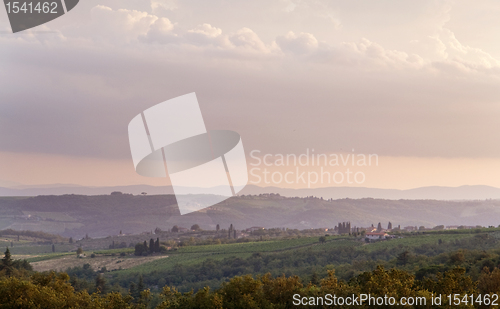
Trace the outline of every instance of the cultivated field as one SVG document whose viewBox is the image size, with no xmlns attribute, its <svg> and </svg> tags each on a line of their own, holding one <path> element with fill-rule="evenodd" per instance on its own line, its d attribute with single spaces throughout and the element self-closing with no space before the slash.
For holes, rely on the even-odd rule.
<svg viewBox="0 0 500 309">
<path fill-rule="evenodd" d="M 156 256 L 136 257 L 132 255 L 126 256 L 108 256 L 98 255 L 94 258 L 87 257 L 79 258 L 75 255 L 68 255 L 62 257 L 30 263 L 35 271 L 51 271 L 49 270 L 63 271 L 71 267 L 82 266 L 85 264 L 90 264 L 91 268 L 95 271 L 102 269 L 104 267 L 109 271 L 121 269 L 127 269 L 149 262 L 160 259 L 165 259 L 169 257 L 164 255 L 160 256 Z"/>
</svg>

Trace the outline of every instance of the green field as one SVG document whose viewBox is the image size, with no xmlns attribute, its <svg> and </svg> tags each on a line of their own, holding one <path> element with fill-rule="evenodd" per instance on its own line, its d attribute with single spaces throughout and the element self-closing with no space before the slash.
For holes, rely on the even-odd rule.
<svg viewBox="0 0 500 309">
<path fill-rule="evenodd" d="M 407 249 L 415 248 L 424 245 L 437 245 L 440 240 L 444 243 L 453 243 L 458 240 L 474 238 L 474 233 L 469 232 L 467 233 L 456 233 L 452 234 L 444 233 L 408 234 L 401 238 L 397 238 L 385 241 L 380 241 L 372 243 L 365 243 L 363 238 L 345 237 L 341 237 L 329 236 L 324 244 L 320 243 L 318 237 L 305 237 L 292 239 L 265 241 L 219 245 L 207 245 L 182 247 L 175 251 L 169 251 L 167 259 L 158 260 L 143 264 L 126 270 L 118 271 L 118 274 L 144 273 L 145 274 L 156 271 L 163 271 L 171 269 L 179 265 L 186 266 L 191 266 L 201 264 L 208 259 L 213 260 L 222 260 L 226 258 L 236 258 L 245 259 L 250 257 L 253 253 L 272 254 L 285 253 L 290 252 L 291 255 L 299 251 L 307 250 L 311 250 L 320 254 L 324 252 L 334 252 L 343 248 L 351 247 L 359 253 L 359 255 L 368 256 L 372 253 L 389 252 L 401 251 Z"/>
<path fill-rule="evenodd" d="M 124 273 L 137 272 L 148 272 L 156 270 L 164 270 L 169 269 L 179 264 L 186 265 L 192 265 L 200 263 L 207 259 L 220 260 L 230 257 L 247 258 L 255 253 L 274 253 L 306 248 L 311 248 L 321 250 L 332 248 L 348 246 L 361 246 L 363 242 L 350 240 L 346 237 L 329 237 L 324 244 L 319 244 L 319 237 L 302 237 L 302 238 L 241 243 L 214 245 L 206 245 L 182 247 L 177 250 L 167 252 L 169 258 L 146 263 L 136 267 L 121 271 L 119 271 Z"/>
</svg>

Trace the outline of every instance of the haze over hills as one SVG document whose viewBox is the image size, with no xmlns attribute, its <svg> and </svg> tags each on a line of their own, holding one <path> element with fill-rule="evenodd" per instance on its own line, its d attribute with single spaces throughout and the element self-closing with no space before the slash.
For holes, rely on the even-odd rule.
<svg viewBox="0 0 500 309">
<path fill-rule="evenodd" d="M 422 199 L 445 200 L 469 200 L 500 199 L 500 188 L 480 185 L 471 186 L 449 187 L 431 186 L 405 190 L 368 188 L 362 187 L 337 187 L 315 188 L 293 189 L 274 187 L 261 187 L 253 185 L 248 185 L 238 194 L 243 195 L 257 195 L 265 193 L 277 193 L 283 196 L 290 197 L 304 197 L 311 196 L 322 197 L 326 199 L 355 198 L 367 198 L 390 199 L 394 200 L 403 199 Z M 76 194 L 85 195 L 106 195 L 116 191 L 138 195 L 144 192 L 150 195 L 173 194 L 172 186 L 159 186 L 139 185 L 104 187 L 92 187 L 64 184 L 48 185 L 26 186 L 21 185 L 8 187 L 0 187 L 0 196 L 27 196 L 50 195 Z M 194 191 L 198 194 L 206 194 L 206 189 L 198 188 Z M 181 188 L 180 194 L 185 194 L 193 189 L 190 188 Z"/>
<path fill-rule="evenodd" d="M 238 198 L 234 197 L 201 211 L 180 216 L 172 188 L 168 186 L 160 187 L 142 185 L 106 187 L 91 187 L 55 184 L 44 186 L 18 186 L 0 189 L 0 219 L 0 229 L 10 228 L 18 230 L 38 230 L 79 238 L 87 234 L 96 237 L 115 235 L 121 230 L 125 233 L 135 233 L 148 232 L 156 228 L 169 229 L 176 225 L 188 228 L 195 223 L 206 229 L 214 229 L 217 223 L 223 228 L 233 224 L 238 230 L 253 226 L 298 228 L 332 228 L 339 222 L 350 221 L 353 226 L 367 226 L 381 222 L 385 225 L 390 221 L 395 225 L 407 226 L 464 225 L 498 226 L 500 222 L 500 189 L 488 186 L 426 187 L 408 190 L 399 190 L 347 187 L 338 187 L 307 189 L 288 189 L 247 185 Z M 214 196 L 204 194 L 206 189 L 198 188 L 195 195 L 182 195 L 194 203 L 205 201 Z M 258 196 L 267 193 L 277 193 L 281 196 Z M 126 193 L 111 195 L 115 191 Z M 182 188 L 186 193 L 189 188 Z"/>
<path fill-rule="evenodd" d="M 221 228 L 228 228 L 231 223 L 239 230 L 258 225 L 266 228 L 281 227 L 302 229 L 317 228 L 332 228 L 340 222 L 350 221 L 352 226 L 369 226 L 381 222 L 385 227 L 390 220 L 393 225 L 433 227 L 439 225 L 499 226 L 500 222 L 500 200 L 457 201 L 364 199 L 345 199 L 329 200 L 318 198 L 288 198 L 276 195 L 233 197 L 213 206 L 200 211 L 180 216 L 174 195 L 155 195 L 139 196 L 128 194 L 91 196 L 73 195 L 25 197 L 0 197 L 0 229 L 31 230 L 42 231 L 59 234 L 68 237 L 83 237 L 86 233 L 92 237 L 105 237 L 109 235 L 118 235 L 119 231 L 135 234 L 153 231 L 157 226 L 163 230 L 169 230 L 175 225 L 188 228 L 197 223 L 204 229 L 215 229 L 216 224 L 220 224 Z M 193 203 L 212 197 L 205 195 L 187 195 Z"/>
</svg>

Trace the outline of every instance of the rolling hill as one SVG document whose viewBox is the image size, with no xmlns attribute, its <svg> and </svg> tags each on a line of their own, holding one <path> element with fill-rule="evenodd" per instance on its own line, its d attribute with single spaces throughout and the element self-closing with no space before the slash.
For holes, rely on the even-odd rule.
<svg viewBox="0 0 500 309">
<path fill-rule="evenodd" d="M 158 195 L 136 196 L 129 194 L 114 194 L 93 196 L 75 195 L 25 197 L 0 197 L 0 229 L 10 228 L 18 230 L 38 230 L 62 235 L 68 237 L 82 237 L 86 234 L 92 237 L 102 237 L 118 234 L 121 229 L 125 233 L 135 233 L 148 232 L 158 227 L 164 230 L 169 229 L 174 225 L 188 228 L 194 224 L 198 224 L 204 229 L 214 229 L 216 224 L 220 224 L 221 228 L 226 228 L 232 223 L 238 230 L 253 226 L 299 228 L 333 228 L 338 222 L 350 221 L 353 226 L 367 226 L 381 222 L 385 226 L 390 220 L 394 226 L 404 226 L 467 225 L 498 226 L 500 222 L 500 200 L 459 201 L 413 200 L 389 200 L 368 198 L 327 200 L 319 198 L 290 198 L 274 195 L 234 197 L 201 211 L 180 216 L 174 195 Z M 193 195 L 188 197 L 194 202 L 198 199 L 210 198 L 204 195 Z"/>
</svg>

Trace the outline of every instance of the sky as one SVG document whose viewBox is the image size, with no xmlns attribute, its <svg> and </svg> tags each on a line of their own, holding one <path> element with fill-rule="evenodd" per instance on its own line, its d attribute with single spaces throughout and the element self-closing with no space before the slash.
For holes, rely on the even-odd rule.
<svg viewBox="0 0 500 309">
<path fill-rule="evenodd" d="M 321 173 L 321 166 L 330 173 L 360 173 L 357 181 L 304 183 L 300 181 L 268 183 L 250 175 L 250 184 L 288 187 L 356 186 L 404 189 L 426 186 L 488 185 L 500 187 L 500 121 L 500 42 L 500 4 L 496 1 L 373 1 L 367 0 L 331 1 L 258 0 L 254 1 L 150 0 L 84 0 L 64 16 L 30 30 L 12 34 L 5 9 L 0 9 L 0 186 L 35 185 L 60 183 L 93 186 L 108 186 L 137 184 L 168 185 L 169 179 L 143 177 L 134 172 L 126 128 L 132 118 L 153 105 L 184 94 L 196 92 L 207 129 L 231 129 L 241 135 L 250 170 L 262 177 L 266 167 L 276 180 L 287 173 Z M 255 157 L 277 159 L 278 155 L 311 154 L 337 157 L 377 155 L 377 165 L 281 166 L 275 162 L 257 165 Z"/>
</svg>

